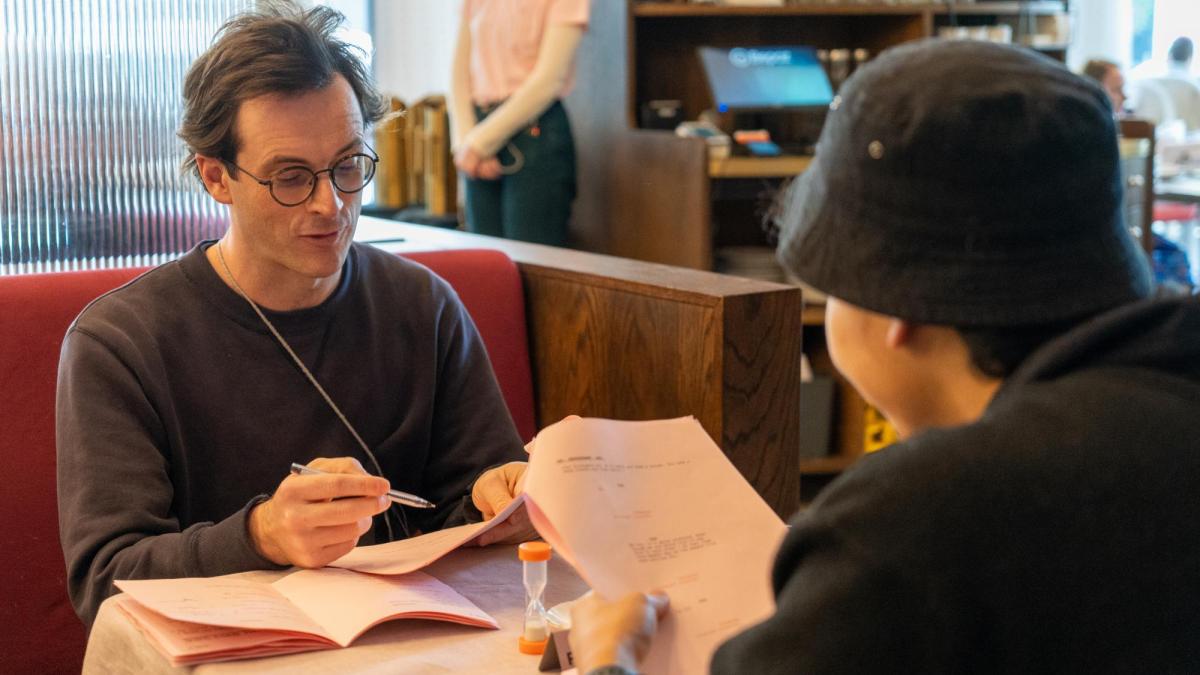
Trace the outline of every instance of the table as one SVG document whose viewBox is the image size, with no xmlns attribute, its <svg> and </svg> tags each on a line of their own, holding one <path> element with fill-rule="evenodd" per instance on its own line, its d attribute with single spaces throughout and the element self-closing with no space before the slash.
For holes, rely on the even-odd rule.
<svg viewBox="0 0 1200 675">
<path fill-rule="evenodd" d="M 172 668 L 110 600 L 102 604 L 89 639 L 82 673 L 194 673 L 198 675 L 226 675 L 236 673 L 346 673 L 391 674 L 403 672 L 438 673 L 536 673 L 540 657 L 518 653 L 517 640 L 522 628 L 524 594 L 521 578 L 522 569 L 514 546 L 458 549 L 424 570 L 456 589 L 497 620 L 501 630 L 486 630 L 433 621 L 401 620 L 387 622 L 369 630 L 348 648 L 210 664 L 186 668 Z M 550 561 L 545 599 L 548 607 L 577 597 L 587 591 L 586 584 L 557 555 Z M 248 577 L 270 581 L 288 572 L 248 572 Z"/>
</svg>

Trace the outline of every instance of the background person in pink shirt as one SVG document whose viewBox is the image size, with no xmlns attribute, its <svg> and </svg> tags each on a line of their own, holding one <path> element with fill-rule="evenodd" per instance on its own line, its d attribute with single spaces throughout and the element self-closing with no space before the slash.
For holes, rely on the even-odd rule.
<svg viewBox="0 0 1200 675">
<path fill-rule="evenodd" d="M 568 219 L 576 188 L 574 146 L 566 111 L 561 102 L 573 84 L 574 56 L 588 21 L 588 0 L 464 0 L 462 19 L 457 42 L 452 83 L 452 131 L 455 165 L 466 177 L 466 218 L 469 231 L 552 245 L 566 245 Z"/>
</svg>

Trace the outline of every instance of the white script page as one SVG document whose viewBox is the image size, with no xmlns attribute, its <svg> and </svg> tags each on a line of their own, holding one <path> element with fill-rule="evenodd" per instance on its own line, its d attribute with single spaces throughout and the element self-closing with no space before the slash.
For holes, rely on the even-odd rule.
<svg viewBox="0 0 1200 675">
<path fill-rule="evenodd" d="M 489 628 L 498 628 L 496 621 L 455 590 L 433 577 L 420 572 L 396 576 L 374 576 L 336 568 L 323 568 L 295 572 L 273 583 L 275 589 L 308 615 L 318 617 L 327 634 L 341 646 L 347 646 L 367 629 L 385 620 L 404 617 L 433 619 Z"/>
<path fill-rule="evenodd" d="M 693 417 L 668 420 L 637 422 L 571 418 L 541 431 L 534 445 L 526 481 L 526 496 L 535 526 L 551 544 L 567 552 L 570 561 L 597 593 L 613 601 L 630 592 L 664 590 L 672 601 L 643 669 L 652 673 L 704 673 L 717 646 L 733 634 L 769 616 L 774 608 L 769 569 L 787 527 L 734 467 Z"/>
<path fill-rule="evenodd" d="M 524 503 L 524 495 L 520 495 L 491 519 L 483 522 L 453 527 L 402 540 L 381 544 L 357 547 L 327 566 L 380 575 L 400 575 L 422 569 L 454 550 L 468 543 L 505 520 Z"/>
<path fill-rule="evenodd" d="M 143 580 L 118 580 L 114 584 L 143 606 L 176 621 L 240 628 L 279 630 L 313 634 L 328 638 L 326 631 L 269 584 L 231 576 L 220 577 Z"/>
</svg>

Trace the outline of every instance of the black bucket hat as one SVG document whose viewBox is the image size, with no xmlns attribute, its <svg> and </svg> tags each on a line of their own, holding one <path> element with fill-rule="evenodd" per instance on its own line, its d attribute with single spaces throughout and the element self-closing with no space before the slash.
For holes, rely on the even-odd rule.
<svg viewBox="0 0 1200 675">
<path fill-rule="evenodd" d="M 792 184 L 780 218 L 779 260 L 802 281 L 827 294 L 868 310 L 924 323 L 978 327 L 1045 323 L 1081 317 L 1150 295 L 1149 266 L 1121 215 L 1122 189 L 1115 125 L 1107 98 L 1097 85 L 1069 72 L 1059 63 L 1026 49 L 982 42 L 925 40 L 889 49 L 848 79 L 831 106 L 811 167 Z"/>
</svg>

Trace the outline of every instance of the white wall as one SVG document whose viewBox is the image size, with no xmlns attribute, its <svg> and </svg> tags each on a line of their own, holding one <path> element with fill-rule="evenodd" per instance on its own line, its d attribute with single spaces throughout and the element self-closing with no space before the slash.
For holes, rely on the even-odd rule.
<svg viewBox="0 0 1200 675">
<path fill-rule="evenodd" d="M 375 49 L 374 67 L 377 84 L 383 92 L 397 96 L 410 103 L 430 94 L 449 94 L 454 47 L 460 16 L 462 0 L 373 0 L 373 10 Z"/>
<path fill-rule="evenodd" d="M 1128 0 L 1071 0 L 1071 11 L 1073 24 L 1071 45 L 1068 51 L 1067 66 L 1078 72 L 1088 60 L 1095 58 L 1110 60 L 1128 69 L 1132 51 L 1132 3 Z"/>
<path fill-rule="evenodd" d="M 1195 0 L 1157 0 L 1154 18 L 1153 59 L 1163 63 L 1167 62 L 1167 52 L 1172 42 L 1179 37 L 1190 37 L 1200 48 L 1200 3 Z M 1193 55 L 1192 70 L 1193 76 L 1200 70 L 1200 60 Z"/>
</svg>

